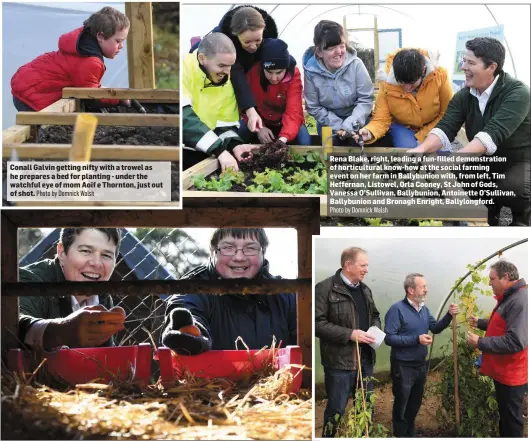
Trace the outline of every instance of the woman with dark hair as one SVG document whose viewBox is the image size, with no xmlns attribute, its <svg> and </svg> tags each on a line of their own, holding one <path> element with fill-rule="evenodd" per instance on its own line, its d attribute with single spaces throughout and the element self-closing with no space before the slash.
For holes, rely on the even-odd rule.
<svg viewBox="0 0 531 441">
<path fill-rule="evenodd" d="M 304 94 L 307 112 L 315 118 L 319 135 L 323 126 L 330 126 L 341 138 L 346 134 L 352 134 L 357 128 L 365 125 L 372 110 L 374 88 L 368 72 L 361 59 L 357 57 L 356 50 L 349 45 L 347 36 L 342 26 L 335 22 L 322 19 L 316 26 L 314 32 L 314 46 L 306 51 L 303 58 L 304 76 Z"/>
<path fill-rule="evenodd" d="M 275 21 L 265 10 L 249 5 L 241 5 L 229 11 L 224 15 L 219 24 L 212 32 L 221 32 L 230 37 L 236 48 L 236 62 L 232 67 L 230 76 L 235 93 L 239 109 L 244 112 L 248 119 L 248 127 L 251 132 L 258 132 L 263 126 L 262 121 L 256 109 L 256 103 L 245 75 L 260 58 L 262 41 L 267 38 L 278 38 L 278 31 Z M 197 45 L 193 46 L 190 52 L 196 49 Z"/>
<path fill-rule="evenodd" d="M 453 95 L 453 91 L 447 70 L 443 67 L 438 65 L 438 54 L 428 54 L 426 50 L 412 49 L 402 49 L 387 56 L 385 81 L 381 81 L 373 115 L 370 122 L 360 132 L 365 143 L 371 143 L 381 138 L 389 131 L 392 139 L 393 146 L 403 148 L 414 148 L 419 143 L 425 140 L 429 133 L 442 118 Z"/>
<path fill-rule="evenodd" d="M 250 86 L 257 105 L 257 110 L 263 121 L 263 128 L 257 133 L 250 132 L 246 125 L 247 117 L 243 114 L 243 120 L 240 126 L 239 135 L 245 143 L 254 142 L 264 143 L 274 142 L 277 138 L 284 143 L 289 143 L 293 141 L 298 145 L 311 145 L 311 139 L 304 122 L 304 118 L 302 102 L 302 83 L 301 76 L 294 57 L 289 54 L 287 44 L 281 39 L 267 39 L 263 42 L 260 60 L 247 74 L 247 80 Z"/>
</svg>

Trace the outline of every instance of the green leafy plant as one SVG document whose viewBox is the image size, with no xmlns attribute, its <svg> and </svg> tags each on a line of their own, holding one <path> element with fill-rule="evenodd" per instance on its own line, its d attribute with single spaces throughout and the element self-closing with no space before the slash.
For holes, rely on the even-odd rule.
<svg viewBox="0 0 531 441">
<path fill-rule="evenodd" d="M 227 191 L 231 189 L 234 185 L 243 184 L 245 177 L 243 172 L 236 172 L 233 168 L 229 168 L 222 172 L 219 176 L 219 178 L 212 178 L 208 180 L 202 175 L 196 176 L 192 182 L 194 187 L 200 190 L 211 191 Z"/>
<path fill-rule="evenodd" d="M 392 223 L 388 221 L 382 222 L 382 218 L 364 218 L 365 221 L 371 226 L 393 226 L 393 224 Z"/>
<path fill-rule="evenodd" d="M 474 364 L 480 353 L 477 349 L 472 348 L 466 341 L 467 326 L 459 326 L 457 347 L 460 412 L 461 420 L 458 429 L 458 436 L 479 438 L 498 436 L 498 421 L 499 417 L 493 381 L 488 377 L 479 374 L 479 370 Z M 445 357 L 441 363 L 442 371 L 441 380 L 433 386 L 433 391 L 440 396 L 442 407 L 437 410 L 437 418 L 442 427 L 449 428 L 455 427 L 455 421 L 454 364 L 449 343 L 442 348 Z M 456 318 L 459 325 L 465 324 L 468 317 L 473 314 L 478 315 L 480 312 L 476 304 L 478 295 L 490 295 L 488 287 L 488 277 L 482 277 L 481 273 L 487 266 L 483 265 L 474 270 L 475 265 L 468 265 L 468 269 L 472 271 L 469 281 L 463 283 L 459 286 L 454 285 L 460 306 L 460 312 Z M 473 331 L 479 335 L 483 335 L 484 331 L 477 330 Z"/>
<path fill-rule="evenodd" d="M 430 220 L 422 220 L 417 224 L 420 226 L 443 226 L 443 222 L 442 221 Z"/>
</svg>

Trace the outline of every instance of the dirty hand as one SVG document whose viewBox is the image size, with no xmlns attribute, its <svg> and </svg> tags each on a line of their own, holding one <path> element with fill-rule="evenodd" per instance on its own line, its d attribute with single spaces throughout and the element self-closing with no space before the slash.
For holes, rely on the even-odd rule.
<svg viewBox="0 0 531 441">
<path fill-rule="evenodd" d="M 448 312 L 453 316 L 457 315 L 459 312 L 459 306 L 456 304 L 452 304 L 454 303 L 450 304 Z"/>
<path fill-rule="evenodd" d="M 222 172 L 226 170 L 227 168 L 232 167 L 235 171 L 239 171 L 239 168 L 236 159 L 228 151 L 224 151 L 221 155 L 218 156 L 218 160 L 220 164 L 221 170 Z"/>
<path fill-rule="evenodd" d="M 349 339 L 355 342 L 357 337 L 358 342 L 361 343 L 373 343 L 375 342 L 375 338 L 368 334 L 368 333 L 358 329 L 355 330 L 354 329 Z"/>
<path fill-rule="evenodd" d="M 262 144 L 264 144 L 275 141 L 275 137 L 272 131 L 268 128 L 264 126 L 264 127 L 259 130 L 257 135 L 259 140 Z"/>
<path fill-rule="evenodd" d="M 472 326 L 470 327 L 477 328 L 478 326 L 478 317 L 477 317 L 473 315 L 468 318 L 469 325 Z"/>
<path fill-rule="evenodd" d="M 247 161 L 251 158 L 252 154 L 249 155 L 245 157 L 242 157 L 243 153 L 250 153 L 254 150 L 260 148 L 260 145 L 244 144 L 242 144 L 237 146 L 233 149 L 233 153 L 237 161 Z"/>
<path fill-rule="evenodd" d="M 361 136 L 363 141 L 366 142 L 370 141 L 374 138 L 373 137 L 372 133 L 368 130 L 364 128 L 363 128 L 359 130 L 359 135 L 354 133 L 353 137 L 356 142 L 358 142 L 359 138 L 359 136 L 360 134 Z"/>
<path fill-rule="evenodd" d="M 120 100 L 120 103 L 125 106 L 130 107 L 131 107 L 131 100 L 127 99 L 128 100 Z"/>
<path fill-rule="evenodd" d="M 116 333 L 124 329 L 124 323 L 125 315 L 118 311 L 107 311 L 102 305 L 86 306 L 76 311 L 64 318 L 52 320 L 46 328 L 43 338 L 43 345 L 46 350 L 56 347 L 64 345 L 74 348 L 79 347 L 93 347 L 100 346 L 106 342 Z"/>
<path fill-rule="evenodd" d="M 426 346 L 432 344 L 432 337 L 427 334 L 421 334 L 423 335 L 419 335 L 419 343 Z"/>
<path fill-rule="evenodd" d="M 259 130 L 263 128 L 263 124 L 261 118 L 254 107 L 247 109 L 246 114 L 248 118 L 248 121 L 247 126 L 249 130 L 250 131 L 254 133 L 258 132 Z"/>
<path fill-rule="evenodd" d="M 467 336 L 467 340 L 470 345 L 474 348 L 477 348 L 478 346 L 479 336 L 469 331 L 468 330 Z"/>
<path fill-rule="evenodd" d="M 170 312 L 170 320 L 168 325 L 162 335 L 162 343 L 179 354 L 184 355 L 196 355 L 207 351 L 211 349 L 211 343 L 210 339 L 202 335 L 204 333 L 206 336 L 206 331 L 199 323 L 195 322 L 193 317 L 190 311 L 184 308 L 176 308 Z"/>
</svg>

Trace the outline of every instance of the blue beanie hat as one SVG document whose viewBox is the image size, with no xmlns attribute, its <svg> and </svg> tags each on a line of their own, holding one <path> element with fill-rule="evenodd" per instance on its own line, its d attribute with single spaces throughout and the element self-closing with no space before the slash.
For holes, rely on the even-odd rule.
<svg viewBox="0 0 531 441">
<path fill-rule="evenodd" d="M 283 40 L 270 38 L 272 39 L 265 39 L 261 46 L 261 59 L 262 67 L 269 70 L 282 69 L 287 69 L 290 64 L 290 56 L 287 44 Z"/>
</svg>

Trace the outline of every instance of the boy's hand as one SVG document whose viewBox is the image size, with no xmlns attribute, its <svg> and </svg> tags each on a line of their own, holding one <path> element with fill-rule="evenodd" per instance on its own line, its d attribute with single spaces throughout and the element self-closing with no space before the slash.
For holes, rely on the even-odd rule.
<svg viewBox="0 0 531 441">
<path fill-rule="evenodd" d="M 236 159 L 228 151 L 224 151 L 218 158 L 222 172 L 226 170 L 227 168 L 232 167 L 235 171 L 239 171 L 238 165 Z"/>
</svg>

